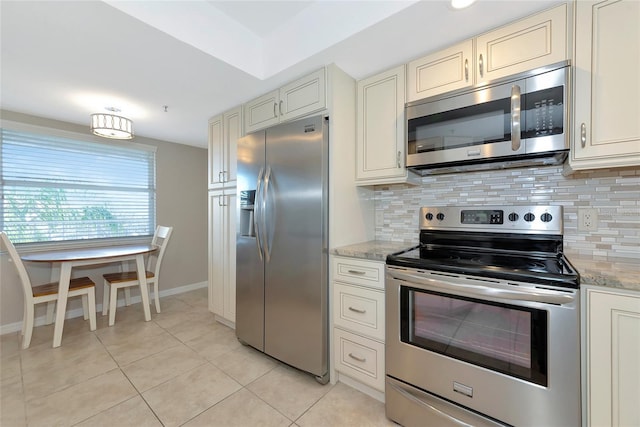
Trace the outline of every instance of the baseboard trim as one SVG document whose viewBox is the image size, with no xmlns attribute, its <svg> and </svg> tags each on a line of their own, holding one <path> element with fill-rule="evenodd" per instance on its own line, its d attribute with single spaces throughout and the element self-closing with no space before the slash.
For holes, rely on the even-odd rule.
<svg viewBox="0 0 640 427">
<path fill-rule="evenodd" d="M 170 296 L 208 287 L 208 281 L 181 286 L 160 291 L 160 297 Z M 16 332 L 21 331 L 22 327 L 22 321 L 0 326 L 0 335 L 3 335 Z M 81 307 L 76 309 L 67 311 L 65 318 L 66 319 L 81 317 L 84 315 Z M 41 326 L 47 323 L 44 315 L 36 318 L 34 322 L 34 327 Z M 133 304 L 141 302 L 141 296 L 136 296 L 131 298 L 131 303 Z M 96 304 L 96 312 L 101 314 L 102 310 L 102 304 Z M 118 300 L 117 306 L 121 307 L 125 305 L 124 298 Z"/>
</svg>

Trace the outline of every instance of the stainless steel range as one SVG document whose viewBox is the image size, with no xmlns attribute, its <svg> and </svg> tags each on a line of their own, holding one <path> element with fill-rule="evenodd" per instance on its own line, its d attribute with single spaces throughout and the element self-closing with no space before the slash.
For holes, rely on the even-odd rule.
<svg viewBox="0 0 640 427">
<path fill-rule="evenodd" d="M 519 426 L 579 426 L 581 422 L 580 383 L 579 275 L 563 254 L 563 209 L 558 206 L 425 207 L 420 210 L 420 246 L 388 257 L 386 271 L 386 417 L 406 426 L 514 425 Z"/>
</svg>

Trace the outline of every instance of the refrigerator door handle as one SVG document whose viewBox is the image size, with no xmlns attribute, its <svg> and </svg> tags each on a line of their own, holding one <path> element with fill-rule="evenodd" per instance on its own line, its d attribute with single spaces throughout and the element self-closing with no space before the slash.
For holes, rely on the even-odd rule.
<svg viewBox="0 0 640 427">
<path fill-rule="evenodd" d="M 262 208 L 263 210 L 261 215 L 262 223 L 263 242 L 262 243 L 264 255 L 266 262 L 270 262 L 270 249 L 268 239 L 267 221 L 267 217 L 268 201 L 267 203 L 268 196 L 269 186 L 271 179 L 271 167 L 267 166 L 264 178 L 264 183 L 262 201 Z"/>
<path fill-rule="evenodd" d="M 260 215 L 259 216 L 261 201 L 261 192 L 263 180 L 263 176 L 264 168 L 261 168 L 258 174 L 254 204 L 254 214 L 253 216 L 254 228 L 256 236 L 256 243 L 259 257 L 262 262 L 263 256 L 263 251 L 261 239 L 261 227 L 259 219 Z"/>
</svg>

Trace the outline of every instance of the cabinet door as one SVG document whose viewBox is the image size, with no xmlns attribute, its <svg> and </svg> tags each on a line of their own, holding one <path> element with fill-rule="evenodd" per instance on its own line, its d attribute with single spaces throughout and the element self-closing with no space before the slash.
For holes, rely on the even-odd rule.
<svg viewBox="0 0 640 427">
<path fill-rule="evenodd" d="M 237 197 L 234 190 L 210 192 L 209 197 L 209 309 L 215 314 L 235 323 L 235 305 L 236 294 L 235 290 L 236 276 L 236 250 L 235 246 L 236 236 L 236 209 Z"/>
<path fill-rule="evenodd" d="M 209 252 L 209 272 L 208 276 L 209 284 L 209 310 L 218 315 L 224 316 L 224 273 L 225 269 L 224 212 L 223 202 L 224 196 L 222 191 L 209 192 L 208 208 L 209 214 L 209 234 L 208 238 Z"/>
<path fill-rule="evenodd" d="M 588 426 L 640 426 L 640 406 L 638 402 L 640 391 L 640 296 L 629 294 L 620 294 L 591 289 L 587 289 L 587 370 L 588 392 L 587 396 Z"/>
<path fill-rule="evenodd" d="M 404 117 L 405 69 L 403 65 L 375 76 L 359 81 L 357 85 L 357 103 L 356 180 L 367 180 L 400 177 L 405 177 L 407 173 L 405 166 Z"/>
<path fill-rule="evenodd" d="M 476 38 L 476 82 L 481 83 L 565 60 L 568 58 L 567 37 L 567 5 L 563 4 L 557 7 L 526 18 L 482 35 Z"/>
<path fill-rule="evenodd" d="M 408 64 L 407 75 L 407 101 L 410 102 L 473 85 L 474 81 L 473 48 L 473 40 L 468 40 L 449 48 L 412 61 Z"/>
<path fill-rule="evenodd" d="M 239 138 L 243 136 L 242 107 L 238 107 L 223 114 L 224 124 L 224 168 L 222 172 L 222 177 L 226 186 L 235 186 L 237 178 L 237 142 Z"/>
<path fill-rule="evenodd" d="M 570 163 L 571 169 L 580 169 L 640 165 L 640 1 L 576 1 L 575 72 L 575 119 Z"/>
<path fill-rule="evenodd" d="M 236 304 L 236 210 L 237 196 L 235 192 L 225 193 L 223 202 L 224 216 L 224 243 L 225 249 L 224 256 L 224 303 L 223 316 L 231 322 L 235 323 Z"/>
<path fill-rule="evenodd" d="M 224 168 L 223 164 L 224 138 L 223 115 L 209 119 L 208 139 L 208 188 L 211 189 L 219 187 L 223 184 L 222 172 Z"/>
<path fill-rule="evenodd" d="M 278 112 L 280 116 L 280 121 L 290 120 L 298 117 L 302 117 L 316 111 L 322 110 L 326 108 L 326 98 L 325 71 L 324 68 L 295 81 L 285 86 L 280 89 L 280 97 L 278 107 Z"/>
<path fill-rule="evenodd" d="M 279 105 L 279 91 L 276 90 L 266 94 L 249 102 L 244 105 L 244 111 L 245 131 L 249 133 L 268 127 L 279 122 L 279 113 L 278 109 Z"/>
</svg>

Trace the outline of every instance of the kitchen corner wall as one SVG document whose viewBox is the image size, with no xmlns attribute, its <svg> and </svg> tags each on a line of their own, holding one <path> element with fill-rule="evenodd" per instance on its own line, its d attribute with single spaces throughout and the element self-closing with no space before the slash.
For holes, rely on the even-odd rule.
<svg viewBox="0 0 640 427">
<path fill-rule="evenodd" d="M 467 205 L 500 205 L 505 206 L 517 204 L 560 205 L 564 207 L 564 251 L 600 261 L 634 263 L 640 263 L 640 168 L 603 169 L 563 176 L 561 166 L 461 173 L 423 177 L 421 186 L 393 185 L 375 187 L 376 239 L 415 243 L 418 239 L 418 209 L 422 206 Z M 596 208 L 598 212 L 597 230 L 590 232 L 578 231 L 578 208 Z"/>
</svg>

